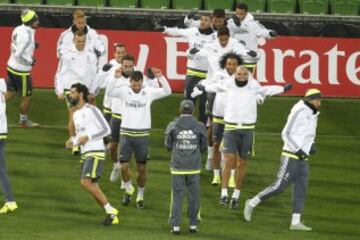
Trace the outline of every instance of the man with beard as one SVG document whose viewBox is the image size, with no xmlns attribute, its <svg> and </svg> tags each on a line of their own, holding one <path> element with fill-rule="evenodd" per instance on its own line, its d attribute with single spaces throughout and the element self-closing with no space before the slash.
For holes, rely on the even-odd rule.
<svg viewBox="0 0 360 240">
<path fill-rule="evenodd" d="M 20 108 L 20 118 L 19 125 L 23 128 L 30 128 L 39 127 L 39 124 L 28 119 L 28 113 L 30 108 L 32 92 L 32 84 L 31 71 L 36 61 L 34 57 L 34 50 L 40 46 L 35 41 L 35 32 L 39 25 L 39 17 L 35 12 L 29 9 L 25 9 L 22 13 L 21 18 L 23 24 L 15 28 L 12 33 L 11 54 L 7 64 L 7 71 L 8 77 L 6 81 L 7 86 L 7 90 L 5 97 L 7 101 L 13 98 L 17 94 L 22 97 Z"/>
<path fill-rule="evenodd" d="M 118 224 L 118 210 L 111 206 L 101 189 L 98 183 L 103 168 L 105 157 L 103 138 L 110 134 L 110 129 L 100 110 L 92 105 L 88 104 L 88 88 L 84 85 L 80 83 L 76 83 L 71 86 L 71 91 L 69 96 L 69 100 L 71 104 L 75 109 L 73 116 L 76 134 L 75 136 L 66 141 L 66 148 L 72 148 L 75 146 L 80 146 L 81 150 L 81 161 L 82 165 L 81 174 L 81 186 L 91 194 L 97 202 L 106 212 L 106 217 L 103 223 L 105 225 L 109 225 Z"/>
<path fill-rule="evenodd" d="M 86 16 L 83 10 L 76 10 L 73 14 L 73 24 L 70 28 L 66 30 L 61 34 L 57 44 L 57 56 L 59 59 L 71 49 L 73 45 L 73 41 L 75 33 L 79 31 L 84 32 L 87 36 L 87 40 L 86 44 L 85 49 L 94 53 L 98 58 L 106 53 L 106 49 L 104 44 L 101 40 L 100 37 L 96 31 L 86 24 Z"/>
<path fill-rule="evenodd" d="M 202 90 L 220 92 L 227 92 L 227 96 L 226 107 L 224 117 L 225 126 L 224 137 L 224 144 L 223 148 L 225 161 L 223 172 L 221 185 L 222 185 L 220 201 L 221 205 L 228 205 L 228 192 L 227 190 L 229 177 L 232 167 L 236 160 L 236 186 L 233 193 L 230 208 L 237 209 L 240 195 L 240 190 L 242 187 L 248 160 L 252 152 L 254 132 L 257 118 L 257 104 L 259 99 L 258 95 L 265 97 L 280 94 L 291 89 L 293 85 L 287 84 L 284 86 L 261 86 L 249 73 L 248 69 L 244 65 L 240 65 L 236 70 L 233 80 L 229 82 L 225 85 L 221 84 L 207 85 L 205 87 L 200 84 L 196 87 Z M 235 157 L 238 153 L 239 158 Z"/>
<path fill-rule="evenodd" d="M 293 187 L 293 209 L 292 218 L 290 226 L 290 230 L 301 231 L 311 231 L 312 229 L 301 222 L 301 214 L 303 210 L 306 194 L 308 181 L 309 167 L 308 156 L 316 153 L 315 140 L 317 124 L 322 96 L 320 91 L 316 89 L 310 89 L 306 91 L 304 98 L 296 103 L 291 110 L 284 128 L 282 132 L 282 139 L 284 143 L 280 161 L 281 161 L 277 177 L 274 183 L 260 192 L 254 197 L 246 201 L 244 211 L 244 219 L 249 222 L 251 219 L 253 209 L 262 202 L 283 192 L 291 182 Z"/>
</svg>

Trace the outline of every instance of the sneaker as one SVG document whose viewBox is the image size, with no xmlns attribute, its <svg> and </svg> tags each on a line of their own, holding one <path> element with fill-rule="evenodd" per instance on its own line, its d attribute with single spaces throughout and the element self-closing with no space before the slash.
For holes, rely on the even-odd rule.
<svg viewBox="0 0 360 240">
<path fill-rule="evenodd" d="M 144 209 L 144 202 L 143 198 L 141 198 L 137 197 L 136 202 L 136 207 L 138 210 L 143 209 Z"/>
<path fill-rule="evenodd" d="M 295 224 L 291 224 L 289 228 L 289 230 L 294 231 L 312 231 L 312 228 L 307 226 L 300 222 L 301 223 Z"/>
<path fill-rule="evenodd" d="M 130 203 L 132 199 L 132 196 L 135 191 L 135 189 L 132 185 L 131 187 L 131 191 L 129 192 L 125 192 L 124 197 L 123 195 L 122 203 L 124 206 L 128 206 Z"/>
<path fill-rule="evenodd" d="M 5 214 L 10 213 L 15 211 L 18 207 L 16 203 L 17 202 L 6 202 L 2 208 L 0 210 L 0 214 Z"/>
<path fill-rule="evenodd" d="M 19 126 L 22 128 L 36 128 L 40 127 L 40 124 L 38 123 L 32 122 L 31 120 L 28 120 L 24 121 L 19 121 Z"/>
<path fill-rule="evenodd" d="M 206 163 L 205 168 L 207 171 L 212 171 L 212 159 L 208 159 Z"/>
<path fill-rule="evenodd" d="M 119 177 L 121 169 L 119 165 L 120 164 L 114 164 L 110 177 L 110 182 L 116 182 Z"/>
<path fill-rule="evenodd" d="M 114 225 L 119 223 L 119 220 L 117 216 L 118 214 L 118 210 L 116 209 L 114 209 L 114 212 L 110 214 L 107 214 L 105 220 L 103 221 L 103 225 L 106 226 Z"/>
<path fill-rule="evenodd" d="M 78 146 L 76 146 L 72 148 L 72 154 L 75 156 L 79 156 L 80 154 L 80 147 Z"/>
<path fill-rule="evenodd" d="M 221 181 L 220 176 L 216 176 L 214 175 L 213 179 L 211 184 L 214 186 L 216 186 L 220 185 Z"/>
<path fill-rule="evenodd" d="M 246 200 L 243 214 L 244 216 L 245 221 L 250 222 L 251 220 L 253 208 L 250 204 L 250 199 Z"/>
<path fill-rule="evenodd" d="M 180 235 L 180 227 L 178 226 L 173 226 L 171 230 L 171 233 L 175 235 Z"/>
<path fill-rule="evenodd" d="M 236 177 L 232 176 L 229 178 L 228 187 L 231 188 L 235 188 L 236 187 L 235 178 Z"/>
<path fill-rule="evenodd" d="M 228 197 L 226 196 L 221 196 L 219 201 L 220 205 L 225 206 L 228 204 Z"/>
<path fill-rule="evenodd" d="M 192 233 L 198 233 L 199 231 L 198 227 L 195 225 L 191 225 L 189 229 L 189 232 Z"/>
<path fill-rule="evenodd" d="M 239 199 L 233 198 L 232 198 L 230 202 L 230 209 L 237 210 L 235 209 L 239 209 Z"/>
</svg>

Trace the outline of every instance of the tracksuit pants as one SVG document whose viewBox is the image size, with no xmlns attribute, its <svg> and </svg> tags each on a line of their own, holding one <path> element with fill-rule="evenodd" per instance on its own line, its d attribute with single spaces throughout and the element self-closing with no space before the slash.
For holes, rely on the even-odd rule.
<svg viewBox="0 0 360 240">
<path fill-rule="evenodd" d="M 200 174 L 184 174 L 180 175 L 176 174 L 172 174 L 172 184 L 171 201 L 169 218 L 169 222 L 171 226 L 180 226 L 181 221 L 182 205 L 183 196 L 185 195 L 185 191 L 187 190 L 188 205 L 188 209 L 187 213 L 190 221 L 190 225 L 198 225 L 200 221 Z"/>
<path fill-rule="evenodd" d="M 8 202 L 14 201 L 14 198 L 11 189 L 7 173 L 6 172 L 5 152 L 5 141 L 0 141 L 0 183 L 2 188 L 5 195 L 5 201 Z"/>
<path fill-rule="evenodd" d="M 293 213 L 297 213 L 301 214 L 303 210 L 307 190 L 308 178 L 309 166 L 307 160 L 300 160 L 285 156 L 281 156 L 281 163 L 280 167 L 278 171 L 277 178 L 273 184 L 257 194 L 261 201 L 263 201 L 276 195 L 284 191 L 290 183 L 292 183 L 293 191 L 292 201 L 293 203 Z"/>
</svg>

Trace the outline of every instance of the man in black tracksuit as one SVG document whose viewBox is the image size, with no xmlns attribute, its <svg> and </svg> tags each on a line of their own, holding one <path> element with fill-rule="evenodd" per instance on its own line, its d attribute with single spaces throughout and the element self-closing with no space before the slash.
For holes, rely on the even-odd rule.
<svg viewBox="0 0 360 240">
<path fill-rule="evenodd" d="M 180 234 L 181 211 L 182 207 L 182 199 L 186 188 L 188 191 L 188 215 L 190 219 L 190 226 L 189 231 L 195 234 L 198 230 L 197 226 L 200 220 L 200 180 L 201 158 L 201 153 L 207 149 L 207 135 L 205 125 L 197 121 L 195 117 L 192 114 L 194 110 L 194 106 L 192 100 L 183 100 L 180 105 L 180 111 L 181 115 L 168 125 L 165 135 L 165 145 L 168 150 L 172 152 L 170 167 L 172 176 L 172 188 L 170 217 L 169 222 L 172 227 L 172 234 Z"/>
</svg>

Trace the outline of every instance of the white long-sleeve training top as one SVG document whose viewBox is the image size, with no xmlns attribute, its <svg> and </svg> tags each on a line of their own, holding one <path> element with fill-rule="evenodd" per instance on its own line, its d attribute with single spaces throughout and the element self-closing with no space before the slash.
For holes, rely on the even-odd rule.
<svg viewBox="0 0 360 240">
<path fill-rule="evenodd" d="M 109 126 L 102 114 L 98 108 L 92 105 L 86 103 L 82 108 L 75 111 L 73 116 L 73 120 L 75 125 L 75 129 L 76 135 L 73 141 L 76 143 L 79 138 L 83 136 L 88 136 L 89 139 L 86 144 L 80 146 L 82 154 L 90 152 L 99 151 L 104 151 L 105 147 L 104 146 L 103 138 L 109 135 L 111 131 Z"/>
<path fill-rule="evenodd" d="M 244 58 L 249 55 L 247 55 L 248 50 L 241 44 L 236 40 L 232 38 L 230 38 L 228 43 L 225 47 L 221 46 L 218 40 L 212 43 L 208 44 L 205 45 L 200 51 L 195 54 L 190 54 L 190 50 L 187 51 L 187 54 L 190 59 L 197 59 L 206 58 L 208 61 L 208 78 L 212 77 L 214 73 L 220 70 L 220 67 L 219 62 L 221 57 L 225 54 L 231 52 L 238 54 Z"/>
<path fill-rule="evenodd" d="M 159 79 L 161 86 L 160 88 L 144 87 L 136 94 L 129 85 L 125 85 L 120 88 L 116 88 L 113 81 L 111 85 L 108 92 L 109 96 L 119 98 L 122 100 L 124 108 L 122 114 L 122 120 L 121 129 L 126 132 L 133 131 L 140 131 L 148 133 L 151 128 L 151 103 L 155 100 L 171 95 L 171 88 L 166 78 L 162 76 Z"/>
<path fill-rule="evenodd" d="M 106 49 L 105 44 L 101 40 L 99 35 L 96 30 L 93 29 L 87 25 L 85 26 L 86 36 L 86 42 L 85 49 L 94 53 L 95 53 L 95 49 L 97 51 L 103 55 L 106 53 Z M 72 26 L 66 30 L 61 34 L 57 43 L 57 57 L 60 58 L 70 50 L 72 49 L 74 45 L 73 41 L 76 30 L 74 26 Z"/>
<path fill-rule="evenodd" d="M 303 100 L 299 100 L 293 107 L 289 115 L 285 126 L 282 132 L 282 139 L 284 142 L 283 150 L 288 151 L 295 153 L 300 149 L 309 155 L 311 147 L 315 140 L 317 124 L 319 112 L 314 113 L 314 112 L 310 107 L 305 104 Z"/>
<path fill-rule="evenodd" d="M 78 51 L 74 46 L 71 50 L 61 57 L 56 75 L 55 76 L 55 88 L 56 94 L 63 94 L 65 89 L 70 89 L 72 84 L 81 83 L 86 85 L 90 90 L 97 73 L 97 60 L 96 55 L 92 52 L 84 50 L 85 51 Z"/>
<path fill-rule="evenodd" d="M 8 67 L 18 71 L 25 72 L 30 72 L 32 68 L 32 65 L 34 61 L 33 56 L 35 48 L 35 29 L 28 26 L 20 25 L 14 29 L 12 33 L 11 46 L 11 53 L 7 63 Z"/>
<path fill-rule="evenodd" d="M 243 87 L 238 87 L 235 82 L 235 78 L 233 78 L 233 81 L 228 81 L 225 85 L 223 84 L 206 85 L 205 90 L 209 92 L 226 92 L 227 94 L 226 105 L 224 117 L 224 122 L 229 124 L 236 125 L 240 128 L 244 125 L 255 125 L 257 120 L 257 103 L 258 95 L 267 96 L 271 96 L 283 93 L 285 87 L 272 85 L 273 86 L 261 86 L 258 81 L 249 76 L 248 83 Z"/>
<path fill-rule="evenodd" d="M 171 36 L 178 36 L 185 37 L 187 40 L 189 44 L 189 49 L 193 48 L 202 49 L 205 45 L 216 41 L 217 39 L 216 32 L 214 31 L 208 33 L 208 34 L 200 32 L 198 27 L 193 27 L 185 29 L 180 29 L 176 27 L 174 28 L 169 28 L 165 27 L 165 29 L 164 33 L 165 33 Z M 188 59 L 187 63 L 187 67 L 191 69 L 205 71 L 207 71 L 207 61 L 204 57 L 203 59 Z"/>
<path fill-rule="evenodd" d="M 7 125 L 6 106 L 5 94 L 7 90 L 5 79 L 1 78 L 0 79 L 0 141 L 6 139 L 7 137 L 7 131 L 8 133 Z"/>
</svg>

